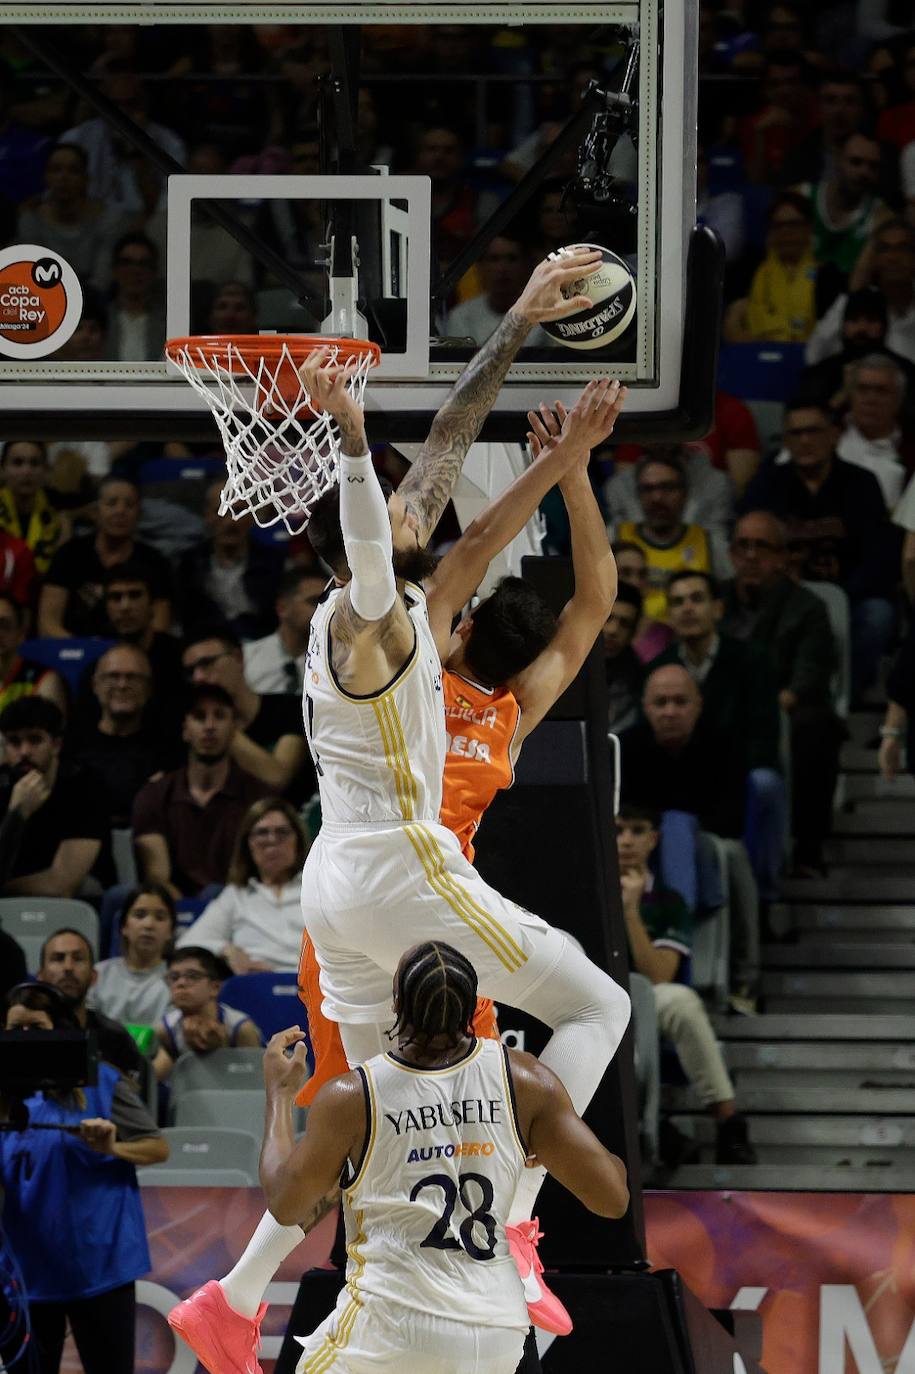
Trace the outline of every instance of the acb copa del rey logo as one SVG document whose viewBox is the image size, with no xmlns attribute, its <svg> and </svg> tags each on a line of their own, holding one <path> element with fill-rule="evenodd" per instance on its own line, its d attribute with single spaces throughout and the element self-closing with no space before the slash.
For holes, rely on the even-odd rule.
<svg viewBox="0 0 915 1374">
<path fill-rule="evenodd" d="M 53 353 L 65 344 L 75 331 L 82 313 L 82 291 L 76 274 L 68 262 L 57 254 L 39 245 L 19 244 L 0 250 L 0 357 L 22 361 L 40 358 Z"/>
</svg>

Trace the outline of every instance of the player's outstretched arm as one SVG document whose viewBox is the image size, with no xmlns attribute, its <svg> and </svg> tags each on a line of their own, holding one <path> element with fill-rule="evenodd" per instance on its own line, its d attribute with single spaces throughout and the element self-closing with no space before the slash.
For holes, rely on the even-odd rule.
<svg viewBox="0 0 915 1374">
<path fill-rule="evenodd" d="M 603 519 L 588 476 L 588 456 L 575 463 L 559 484 L 570 522 L 575 592 L 560 616 L 557 632 L 550 644 L 511 685 L 522 709 L 522 717 L 515 743 L 519 744 L 542 719 L 580 670 L 615 602 L 618 582 L 616 565 Z M 556 440 L 567 417 L 561 404 L 555 414 L 543 406 L 540 414 L 529 412 L 529 438 L 536 452 Z M 620 388 L 613 402 L 607 430 L 607 438 L 626 400 L 626 388 Z"/>
<path fill-rule="evenodd" d="M 269 1212 L 282 1225 L 297 1225 L 312 1216 L 323 1200 L 336 1186 L 348 1157 L 356 1158 L 361 1150 L 365 1132 L 365 1107 L 361 1081 L 356 1073 L 345 1074 L 320 1088 L 309 1111 L 306 1134 L 296 1142 L 292 1127 L 292 1109 L 295 1097 L 308 1078 L 304 1033 L 296 1026 L 272 1036 L 265 1053 L 264 1070 L 266 1093 L 265 1130 L 260 1159 L 260 1179 Z"/>
<path fill-rule="evenodd" d="M 447 647 L 452 621 L 476 592 L 492 560 L 521 532 L 551 488 L 566 478 L 576 465 L 586 464 L 591 448 L 604 440 L 612 430 L 618 409 L 619 382 L 603 379 L 589 382 L 571 411 L 566 412 L 559 432 L 547 443 L 538 445 L 532 464 L 475 518 L 441 561 L 432 578 L 425 583 L 431 623 L 442 650 Z"/>
<path fill-rule="evenodd" d="M 608 1151 L 576 1112 L 566 1090 L 556 1075 L 532 1055 L 520 1051 L 508 1050 L 519 1118 L 530 1154 L 561 1184 L 571 1192 L 591 1211 L 600 1216 L 618 1218 L 624 1216 L 629 1204 L 629 1193 L 625 1166 L 620 1158 Z"/>
<path fill-rule="evenodd" d="M 468 364 L 433 421 L 430 433 L 411 469 L 397 489 L 416 519 L 421 545 L 426 543 L 434 530 L 451 495 L 470 445 L 475 441 L 514 359 L 534 324 L 560 317 L 591 304 L 585 297 L 564 298 L 562 290 L 577 279 L 600 270 L 600 253 L 583 250 L 557 259 L 547 259 L 538 264 L 515 305 L 510 308 L 490 338 Z"/>
</svg>

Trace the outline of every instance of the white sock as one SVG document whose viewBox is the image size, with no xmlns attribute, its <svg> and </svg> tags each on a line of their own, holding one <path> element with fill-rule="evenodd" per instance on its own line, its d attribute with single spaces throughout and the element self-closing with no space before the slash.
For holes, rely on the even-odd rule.
<svg viewBox="0 0 915 1374">
<path fill-rule="evenodd" d="M 267 1287 L 281 1263 L 305 1239 L 301 1226 L 281 1226 L 269 1212 L 265 1212 L 243 1253 L 234 1267 L 219 1283 L 230 1306 L 241 1315 L 253 1319 L 256 1315 Z"/>
</svg>

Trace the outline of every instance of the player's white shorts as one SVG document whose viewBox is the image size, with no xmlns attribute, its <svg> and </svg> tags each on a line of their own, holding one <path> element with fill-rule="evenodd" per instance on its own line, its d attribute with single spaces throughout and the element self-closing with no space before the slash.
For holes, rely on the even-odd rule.
<svg viewBox="0 0 915 1374">
<path fill-rule="evenodd" d="M 452 832 L 439 824 L 416 822 L 369 829 L 323 826 L 305 862 L 302 886 L 303 919 L 320 963 L 324 1014 L 332 1020 L 354 1023 L 387 1023 L 391 1020 L 392 976 L 403 953 L 413 945 L 437 938 L 464 952 L 477 970 L 480 995 L 522 1009 L 526 997 L 555 970 L 567 944 L 565 935 L 493 890 L 465 859 Z"/>
<path fill-rule="evenodd" d="M 354 1303 L 345 1287 L 331 1315 L 308 1338 L 298 1338 L 305 1350 L 296 1367 L 296 1374 L 397 1374 L 515 1374 L 522 1357 L 526 1331 L 502 1327 L 474 1326 L 416 1311 L 371 1294 L 363 1295 L 359 1303 Z"/>
</svg>

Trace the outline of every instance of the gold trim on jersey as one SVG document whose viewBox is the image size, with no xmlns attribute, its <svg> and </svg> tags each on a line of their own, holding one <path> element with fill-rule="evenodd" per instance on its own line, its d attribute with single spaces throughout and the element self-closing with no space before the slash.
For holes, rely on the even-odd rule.
<svg viewBox="0 0 915 1374">
<path fill-rule="evenodd" d="M 369 1097 L 368 1107 L 370 1119 L 366 1127 L 367 1142 L 361 1159 L 359 1170 L 350 1183 L 343 1189 L 343 1193 L 350 1193 L 364 1177 L 368 1165 L 373 1153 L 377 1130 L 377 1099 L 371 1072 L 366 1064 L 360 1066 L 364 1075 Z"/>
<path fill-rule="evenodd" d="M 435 892 L 448 903 L 460 918 L 492 951 L 509 972 L 518 972 L 527 960 L 528 956 L 494 916 L 477 903 L 447 870 L 442 852 L 434 835 L 422 824 L 405 826 L 406 833 L 422 865 L 429 883 Z"/>
<path fill-rule="evenodd" d="M 403 729 L 393 694 L 388 693 L 372 701 L 387 764 L 392 773 L 402 816 L 405 821 L 413 820 L 417 794 L 417 785 L 410 766 Z"/>
<path fill-rule="evenodd" d="M 358 1235 L 347 1246 L 347 1252 L 354 1265 L 354 1270 L 346 1281 L 346 1289 L 350 1295 L 350 1300 L 336 1324 L 333 1334 L 324 1335 L 321 1347 L 302 1365 L 302 1374 L 324 1374 L 349 1342 L 356 1319 L 363 1307 L 363 1302 L 358 1290 L 358 1282 L 364 1271 L 366 1262 L 358 1247 L 365 1242 L 364 1221 L 364 1212 L 360 1211 L 353 1214 Z"/>
<path fill-rule="evenodd" d="M 443 1068 L 436 1069 L 413 1067 L 394 1057 L 390 1052 L 385 1055 L 385 1060 L 392 1066 L 406 1073 L 423 1077 L 432 1077 L 453 1073 L 471 1063 L 478 1057 L 482 1050 L 484 1041 L 478 1039 L 474 1048 L 466 1055 L 455 1063 Z"/>
</svg>

